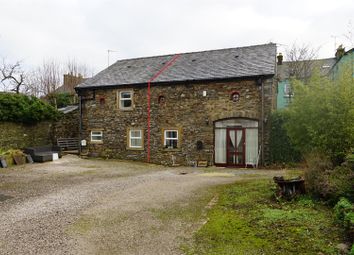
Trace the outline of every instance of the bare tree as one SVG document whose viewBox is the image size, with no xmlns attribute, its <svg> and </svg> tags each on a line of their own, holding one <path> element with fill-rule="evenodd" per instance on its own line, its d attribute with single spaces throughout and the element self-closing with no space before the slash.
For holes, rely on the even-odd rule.
<svg viewBox="0 0 354 255">
<path fill-rule="evenodd" d="M 8 90 L 12 91 L 19 94 L 21 89 L 26 86 L 26 79 L 27 77 L 25 72 L 22 68 L 20 60 L 13 64 L 9 63 L 6 63 L 5 59 L 3 59 L 0 67 L 1 77 L 0 75 L 1 81 L 2 86 L 3 84 L 3 88 L 6 92 Z"/>
<path fill-rule="evenodd" d="M 41 66 L 40 66 L 35 70 L 33 74 L 34 74 L 33 83 L 37 83 L 37 87 L 36 90 L 41 91 L 39 92 L 43 95 L 47 95 L 53 92 L 60 86 L 62 81 L 61 76 L 61 71 L 62 69 L 60 64 L 56 61 L 52 59 L 48 59 L 50 60 L 44 60 Z"/>
<path fill-rule="evenodd" d="M 81 76 L 84 77 L 89 77 L 92 72 L 88 66 L 84 64 L 78 62 L 75 58 L 71 58 L 70 60 L 69 58 L 64 66 L 64 73 L 67 73 L 77 77 Z"/>
<path fill-rule="evenodd" d="M 354 27 L 351 20 L 348 23 L 348 31 L 346 32 L 347 33 L 342 35 L 346 38 L 350 45 L 350 47 L 354 47 L 354 37 L 353 35 L 354 31 Z"/>
<path fill-rule="evenodd" d="M 295 79 L 300 80 L 307 82 L 307 81 L 311 75 L 315 65 L 314 61 L 317 57 L 319 49 L 315 49 L 305 44 L 299 45 L 295 43 L 288 49 L 286 49 L 286 59 L 288 62 L 287 76 L 291 79 Z M 290 103 L 292 101 L 293 93 L 293 89 L 292 82 L 290 82 L 287 87 L 287 91 L 286 92 Z"/>
<path fill-rule="evenodd" d="M 315 49 L 305 44 L 299 45 L 295 43 L 291 47 L 291 48 L 286 50 L 286 59 L 288 62 L 288 75 L 293 78 L 306 81 L 311 74 L 313 70 L 314 61 L 313 60 L 317 57 L 319 49 Z"/>
<path fill-rule="evenodd" d="M 34 96 L 38 98 L 44 95 L 43 89 L 41 85 L 41 84 L 37 70 L 33 70 L 27 73 L 27 83 L 26 90 L 23 92 L 26 94 Z"/>
<path fill-rule="evenodd" d="M 87 65 L 80 63 L 73 58 L 63 64 L 53 59 L 45 59 L 42 64 L 36 68 L 25 72 L 22 66 L 22 62 L 18 61 L 13 64 L 7 63 L 4 58 L 0 64 L 0 81 L 1 89 L 5 91 L 13 91 L 17 93 L 23 93 L 39 97 L 49 95 L 57 92 L 59 87 L 63 85 L 63 74 L 67 74 L 68 81 L 72 84 L 72 87 L 76 85 L 84 79 L 84 77 L 92 76 L 93 71 Z"/>
</svg>

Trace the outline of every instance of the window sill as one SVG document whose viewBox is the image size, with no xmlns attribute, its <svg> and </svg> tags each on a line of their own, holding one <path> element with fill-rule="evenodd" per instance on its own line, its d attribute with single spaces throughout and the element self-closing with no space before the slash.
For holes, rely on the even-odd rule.
<svg viewBox="0 0 354 255">
<path fill-rule="evenodd" d="M 166 152 L 177 152 L 181 151 L 181 148 L 163 148 L 163 151 Z"/>
<path fill-rule="evenodd" d="M 136 148 L 126 147 L 126 150 L 137 151 L 144 151 L 144 148 Z"/>
<path fill-rule="evenodd" d="M 90 141 L 90 144 L 103 144 L 103 141 Z"/>
<path fill-rule="evenodd" d="M 132 111 L 135 109 L 132 107 L 130 108 L 119 108 L 120 111 Z"/>
</svg>

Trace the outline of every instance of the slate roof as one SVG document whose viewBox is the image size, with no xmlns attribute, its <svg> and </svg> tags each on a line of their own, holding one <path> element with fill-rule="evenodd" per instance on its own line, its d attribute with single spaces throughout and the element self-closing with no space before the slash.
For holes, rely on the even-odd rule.
<svg viewBox="0 0 354 255">
<path fill-rule="evenodd" d="M 69 113 L 78 109 L 78 105 L 71 105 L 61 108 L 60 108 L 57 110 L 65 114 Z"/>
<path fill-rule="evenodd" d="M 317 69 L 319 70 L 321 75 L 326 76 L 330 71 L 336 62 L 336 58 L 327 58 L 325 59 L 318 59 L 310 60 L 311 64 L 310 63 L 311 70 L 306 70 L 306 73 L 302 74 L 302 78 L 308 78 L 316 68 Z M 278 79 L 283 80 L 290 78 L 290 67 L 292 62 L 288 61 L 284 61 L 282 65 L 278 65 L 277 68 Z"/>
<path fill-rule="evenodd" d="M 276 66 L 276 45 L 272 43 L 268 44 L 244 47 L 205 51 L 180 54 L 176 61 L 157 78 L 153 81 L 154 83 L 169 82 L 199 81 L 238 78 L 245 77 L 274 75 Z M 159 56 L 120 60 L 110 66 L 91 78 L 78 85 L 76 89 L 92 88 L 110 86 L 142 84 L 146 84 L 150 78 L 154 76 L 166 63 L 172 59 L 174 55 Z"/>
</svg>

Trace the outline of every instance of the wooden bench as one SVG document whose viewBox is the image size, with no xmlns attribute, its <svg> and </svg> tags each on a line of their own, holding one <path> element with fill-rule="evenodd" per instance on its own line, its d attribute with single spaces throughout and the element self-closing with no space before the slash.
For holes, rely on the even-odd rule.
<svg viewBox="0 0 354 255">
<path fill-rule="evenodd" d="M 77 138 L 58 138 L 57 140 L 57 144 L 61 149 L 62 151 L 70 153 L 78 153 L 79 147 L 79 139 Z"/>
</svg>

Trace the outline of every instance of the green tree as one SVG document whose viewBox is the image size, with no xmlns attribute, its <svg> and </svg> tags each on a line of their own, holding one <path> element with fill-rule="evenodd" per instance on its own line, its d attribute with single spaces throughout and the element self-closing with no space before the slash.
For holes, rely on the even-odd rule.
<svg viewBox="0 0 354 255">
<path fill-rule="evenodd" d="M 278 164 L 281 163 L 291 163 L 298 162 L 302 159 L 301 154 L 298 150 L 295 149 L 290 140 L 286 130 L 284 126 L 287 121 L 287 115 L 282 111 L 273 112 L 270 119 L 271 123 L 270 139 L 269 143 L 270 149 L 270 162 Z"/>
<path fill-rule="evenodd" d="M 74 96 L 67 92 L 59 92 L 55 93 L 52 93 L 48 95 L 48 102 L 53 106 L 57 108 L 60 108 L 65 107 L 73 103 L 73 98 Z"/>
<path fill-rule="evenodd" d="M 354 146 L 354 85 L 352 76 L 349 68 L 344 68 L 336 80 L 332 81 L 325 77 L 321 77 L 319 73 L 315 71 L 307 84 L 297 80 L 293 80 L 292 83 L 295 90 L 295 96 L 293 102 L 286 111 L 288 115 L 288 120 L 285 125 L 289 136 L 294 145 L 305 155 L 314 151 L 324 153 L 330 157 L 335 166 L 343 162 L 345 156 Z"/>
</svg>

